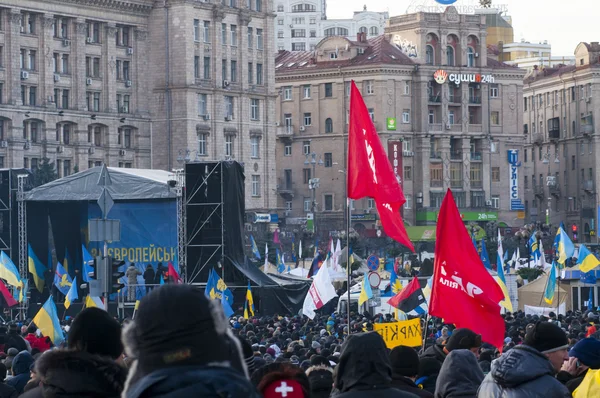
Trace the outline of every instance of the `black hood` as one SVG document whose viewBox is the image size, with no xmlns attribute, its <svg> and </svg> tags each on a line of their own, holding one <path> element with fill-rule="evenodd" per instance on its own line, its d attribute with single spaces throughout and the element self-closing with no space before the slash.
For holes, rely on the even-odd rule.
<svg viewBox="0 0 600 398">
<path fill-rule="evenodd" d="M 484 378 L 484 374 L 478 364 L 476 356 L 470 350 L 461 349 L 457 350 L 453 350 L 446 358 L 439 374 L 436 385 L 436 396 L 441 396 L 446 398 L 455 397 L 477 397 L 477 392 Z"/>
<path fill-rule="evenodd" d="M 375 332 L 350 335 L 342 347 L 341 353 L 338 365 L 335 371 L 335 388 L 341 392 L 346 392 L 352 390 L 360 390 L 386 388 L 391 384 L 392 376 L 392 371 L 385 344 L 381 336 Z"/>
<path fill-rule="evenodd" d="M 95 356 L 84 352 L 64 350 L 53 350 L 42 355 L 36 363 L 36 369 L 41 380 L 44 396 L 63 397 L 81 396 L 92 397 L 119 397 L 123 389 L 128 372 L 108 357 Z"/>
<path fill-rule="evenodd" d="M 514 388 L 522 384 L 539 378 L 545 375 L 554 377 L 555 371 L 550 362 L 542 353 L 531 347 L 524 345 L 520 345 L 508 351 L 491 364 L 491 375 L 495 382 L 500 386 L 506 388 Z"/>
<path fill-rule="evenodd" d="M 421 358 L 433 358 L 437 360 L 441 363 L 443 363 L 446 357 L 443 346 L 439 344 L 435 344 L 435 345 L 429 347 L 425 350 L 421 356 Z"/>
</svg>

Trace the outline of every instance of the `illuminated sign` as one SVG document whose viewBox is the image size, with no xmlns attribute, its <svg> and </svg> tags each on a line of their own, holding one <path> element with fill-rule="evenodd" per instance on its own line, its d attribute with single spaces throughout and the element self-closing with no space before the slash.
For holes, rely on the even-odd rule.
<svg viewBox="0 0 600 398">
<path fill-rule="evenodd" d="M 439 84 L 443 84 L 447 82 L 447 81 L 455 83 L 458 87 L 462 83 L 494 83 L 495 79 L 493 75 L 487 75 L 476 73 L 460 73 L 462 74 L 449 73 L 441 69 L 435 72 L 433 76 L 435 81 Z"/>
<path fill-rule="evenodd" d="M 525 210 L 523 205 L 519 197 L 518 186 L 518 168 L 522 165 L 518 160 L 518 150 L 513 149 L 507 151 L 508 158 L 508 162 L 510 166 L 509 175 L 509 186 L 510 208 L 512 210 Z"/>
<path fill-rule="evenodd" d="M 402 185 L 403 161 L 402 154 L 403 156 L 402 149 L 402 141 L 388 141 L 388 157 L 391 164 L 393 168 L 393 171 L 399 184 Z"/>
</svg>

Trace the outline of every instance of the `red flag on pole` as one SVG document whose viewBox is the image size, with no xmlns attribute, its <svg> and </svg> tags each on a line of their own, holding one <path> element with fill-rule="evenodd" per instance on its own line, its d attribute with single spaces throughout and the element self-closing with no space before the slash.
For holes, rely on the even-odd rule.
<svg viewBox="0 0 600 398">
<path fill-rule="evenodd" d="M 13 297 L 10 292 L 7 288 L 3 281 L 0 280 L 0 292 L 5 302 L 7 307 L 11 307 L 18 304 L 18 303 Z"/>
<path fill-rule="evenodd" d="M 167 273 L 169 281 L 172 283 L 180 284 L 182 281 L 179 275 L 170 261 L 168 264 L 168 273 Z"/>
<path fill-rule="evenodd" d="M 348 198 L 355 199 L 370 197 L 375 200 L 384 231 L 390 237 L 414 251 L 413 246 L 409 239 L 401 217 L 401 208 L 406 200 L 371 119 L 363 99 L 353 80 L 351 86 L 349 132 L 347 182 Z"/>
<path fill-rule="evenodd" d="M 501 349 L 503 345 L 505 326 L 504 321 L 500 314 L 499 302 L 504 299 L 504 295 L 500 287 L 485 267 L 472 243 L 456 205 L 451 191 L 449 189 L 441 205 L 437 224 L 434 263 L 434 271 L 429 311 L 431 315 L 443 318 L 446 323 L 455 325 L 459 328 L 467 328 L 481 335 L 483 340 Z"/>
</svg>

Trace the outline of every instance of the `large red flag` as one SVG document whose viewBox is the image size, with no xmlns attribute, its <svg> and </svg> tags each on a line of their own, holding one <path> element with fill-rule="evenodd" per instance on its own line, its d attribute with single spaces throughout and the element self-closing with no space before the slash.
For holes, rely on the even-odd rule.
<svg viewBox="0 0 600 398">
<path fill-rule="evenodd" d="M 351 86 L 347 179 L 348 197 L 355 200 L 370 197 L 375 200 L 384 231 L 390 237 L 414 251 L 413 246 L 409 239 L 400 214 L 401 208 L 406 200 L 371 119 L 363 99 L 353 80 Z"/>
<path fill-rule="evenodd" d="M 455 203 L 452 193 L 449 189 L 441 205 L 437 224 L 433 282 L 429 310 L 431 315 L 443 318 L 446 323 L 454 324 L 459 328 L 467 328 L 481 335 L 483 340 L 501 349 L 503 344 L 505 329 L 504 321 L 500 314 L 499 302 L 504 299 L 504 295 L 500 287 L 484 266 L 471 240 Z"/>
</svg>

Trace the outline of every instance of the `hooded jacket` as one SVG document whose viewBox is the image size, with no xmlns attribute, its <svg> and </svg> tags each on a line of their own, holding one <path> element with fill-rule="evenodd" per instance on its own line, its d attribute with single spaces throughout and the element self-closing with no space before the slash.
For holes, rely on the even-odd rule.
<svg viewBox="0 0 600 398">
<path fill-rule="evenodd" d="M 470 351 L 465 349 L 458 349 L 451 352 L 447 357 L 443 364 L 436 383 L 435 398 L 442 398 L 463 397 L 476 398 L 478 390 L 484 378 L 483 372 L 479 366 L 476 356 Z"/>
<path fill-rule="evenodd" d="M 16 348 L 19 352 L 28 350 L 27 341 L 15 331 L 10 330 L 5 339 L 5 353 L 11 348 Z"/>
<path fill-rule="evenodd" d="M 439 344 L 435 344 L 435 345 L 428 347 L 423 353 L 420 357 L 423 358 L 433 358 L 437 360 L 440 364 L 443 364 L 447 355 L 444 351 L 444 346 L 443 346 Z"/>
<path fill-rule="evenodd" d="M 358 398 L 362 397 L 377 398 L 381 397 L 390 398 L 416 398 L 416 395 L 398 390 L 391 385 L 392 379 L 392 370 L 384 341 L 378 333 L 372 332 L 350 335 L 342 347 L 340 358 L 334 379 L 335 383 L 335 388 L 339 393 L 335 398 Z"/>
<path fill-rule="evenodd" d="M 32 356 L 26 351 L 21 351 L 14 359 L 12 365 L 12 371 L 14 376 L 5 383 L 11 386 L 16 390 L 18 394 L 22 393 L 25 386 L 30 379 L 30 367 L 34 361 Z"/>
<path fill-rule="evenodd" d="M 566 398 L 571 396 L 567 388 L 554 377 L 555 371 L 549 360 L 542 353 L 531 347 L 522 345 L 511 349 L 491 364 L 491 371 L 485 378 L 479 390 L 478 398 L 532 398 L 536 397 L 551 398 Z"/>
<path fill-rule="evenodd" d="M 68 350 L 54 350 L 46 353 L 40 357 L 36 363 L 36 369 L 41 385 L 24 394 L 21 398 L 36 398 L 51 397 L 55 398 L 72 397 L 119 398 L 123 389 L 127 374 L 126 369 L 119 365 L 110 358 L 93 355 L 85 352 Z"/>
<path fill-rule="evenodd" d="M 393 375 L 392 386 L 397 389 L 403 391 L 409 392 L 418 396 L 422 398 L 433 398 L 433 394 L 425 390 L 418 387 L 413 381 L 413 380 L 407 377 L 400 375 L 394 373 Z"/>
</svg>

